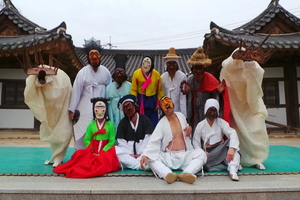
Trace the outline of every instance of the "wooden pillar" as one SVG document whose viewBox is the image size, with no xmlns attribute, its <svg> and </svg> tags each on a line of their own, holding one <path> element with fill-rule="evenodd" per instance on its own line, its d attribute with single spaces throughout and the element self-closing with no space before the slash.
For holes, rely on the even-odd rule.
<svg viewBox="0 0 300 200">
<path fill-rule="evenodd" d="M 295 62 L 295 58 L 291 57 L 288 58 L 286 64 L 284 67 L 284 75 L 285 91 L 286 105 L 286 109 L 287 125 L 294 127 L 300 127 L 299 120 L 299 112 L 298 99 L 297 78 L 297 70 Z"/>
</svg>

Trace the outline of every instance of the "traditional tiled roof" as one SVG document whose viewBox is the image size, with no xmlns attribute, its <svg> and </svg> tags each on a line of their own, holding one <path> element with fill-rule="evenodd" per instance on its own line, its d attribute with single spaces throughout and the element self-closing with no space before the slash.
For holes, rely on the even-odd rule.
<svg viewBox="0 0 300 200">
<path fill-rule="evenodd" d="M 300 49 L 300 19 L 287 11 L 278 3 L 278 0 L 271 0 L 271 2 L 263 12 L 255 18 L 247 23 L 232 30 L 229 30 L 219 26 L 213 22 L 210 23 L 210 32 L 204 35 L 203 47 L 206 53 L 212 60 L 212 65 L 207 68 L 209 71 L 217 77 L 220 73 L 222 63 L 236 48 L 240 46 L 240 42 L 243 41 L 243 46 L 250 47 L 259 47 L 267 36 L 270 34 L 269 38 L 262 44 L 262 49 L 268 50 L 272 49 L 272 55 L 267 63 L 263 64 L 262 67 L 270 66 L 271 67 L 284 65 L 283 61 L 287 55 L 291 56 L 298 57 Z M 295 59 L 294 62 L 298 62 Z"/>
<path fill-rule="evenodd" d="M 241 40 L 243 40 L 243 43 L 247 46 L 251 46 L 258 47 L 262 42 L 268 35 L 268 34 L 261 33 L 253 34 L 244 34 L 238 33 L 235 31 L 231 31 L 218 26 L 213 22 L 212 21 L 210 25 L 211 29 L 211 33 L 205 35 L 205 38 L 216 37 L 214 38 L 223 42 L 223 43 L 238 47 Z M 299 49 L 300 47 L 300 32 L 294 32 L 296 33 L 278 34 L 271 34 L 267 41 L 266 41 L 262 47 L 262 48 L 283 49 Z"/>
<path fill-rule="evenodd" d="M 64 21 L 58 26 L 50 30 L 48 30 L 34 23 L 22 16 L 11 2 L 10 0 L 5 0 L 5 7 L 0 12 L 1 30 L 2 36 L 0 36 L 0 57 L 5 56 L 6 59 L 2 59 L 0 63 L 11 63 L 12 67 L 16 67 L 14 60 L 22 60 L 22 55 L 27 53 L 31 54 L 37 51 L 41 51 L 46 60 L 48 55 L 49 54 L 56 55 L 55 58 L 61 63 L 60 65 L 63 70 L 67 71 L 73 79 L 76 74 L 83 66 L 82 60 L 77 56 L 76 49 L 73 43 L 71 35 L 66 33 L 66 25 Z M 12 62 L 7 62 L 9 58 Z"/>
<path fill-rule="evenodd" d="M 154 57 L 154 67 L 161 75 L 165 70 L 165 65 L 163 57 L 167 55 L 169 49 L 165 50 L 127 50 L 107 49 L 103 49 L 101 53 L 101 64 L 107 67 L 111 73 L 114 71 L 116 64 L 113 58 L 116 54 L 124 54 L 128 56 L 128 61 L 127 59 L 125 70 L 130 79 L 135 70 L 141 67 L 141 63 L 144 55 L 149 54 Z M 176 49 L 176 54 L 182 57 L 181 59 L 178 59 L 179 65 L 179 69 L 188 75 L 190 72 L 190 66 L 186 64 L 187 60 L 189 59 L 196 49 L 194 48 L 190 48 L 188 49 Z M 82 59 L 87 63 L 87 58 L 82 48 L 77 48 L 78 56 Z"/>
<path fill-rule="evenodd" d="M 11 36 L 0 36 L 0 50 L 16 50 L 26 48 L 40 44 L 43 44 L 51 41 L 57 39 L 62 36 L 66 38 L 67 39 L 71 39 L 71 35 L 69 35 L 65 33 L 66 25 L 64 22 L 57 27 L 51 30 L 41 32 L 41 31 L 36 33 L 27 35 Z"/>
<path fill-rule="evenodd" d="M 299 26 L 299 31 L 300 29 L 300 19 L 283 8 L 278 2 L 278 0 L 272 0 L 268 7 L 259 15 L 254 19 L 247 23 L 241 26 L 234 29 L 233 30 L 234 32 L 239 33 L 248 33 L 252 34 L 260 30 L 269 22 L 274 18 L 275 18 L 277 14 L 281 13 L 284 15 L 292 22 L 297 26 Z"/>
<path fill-rule="evenodd" d="M 213 22 L 210 23 L 211 32 L 205 35 L 204 47 L 206 47 L 208 42 L 213 38 L 217 41 L 231 46 L 238 47 L 241 40 L 243 41 L 246 46 L 251 46 L 258 47 L 267 36 L 271 32 L 266 32 L 266 30 L 263 30 L 266 26 L 280 14 L 285 16 L 285 23 L 290 23 L 292 27 L 290 32 L 283 32 L 283 30 L 278 34 L 272 33 L 268 39 L 261 48 L 284 49 L 300 49 L 300 19 L 295 16 L 286 10 L 279 4 L 278 5 L 278 0 L 272 0 L 268 7 L 259 15 L 256 18 L 245 24 L 232 30 L 225 29 L 219 26 Z"/>
<path fill-rule="evenodd" d="M 67 51 L 67 55 L 72 62 L 73 65 L 79 70 L 83 65 L 81 60 L 77 57 L 73 43 L 71 35 L 66 34 L 66 25 L 63 21 L 59 26 L 51 30 L 45 31 L 46 30 L 40 31 L 34 34 L 14 36 L 0 36 L 0 54 L 8 54 L 13 53 L 13 55 L 18 55 L 24 51 L 24 50 L 42 48 L 49 49 L 55 46 L 56 43 L 63 42 L 67 43 L 69 47 Z M 62 53 L 61 51 L 57 53 Z"/>
<path fill-rule="evenodd" d="M 5 4 L 5 7 L 0 11 L 0 15 L 5 15 L 15 24 L 29 34 L 33 34 L 37 32 L 38 31 L 45 31 L 46 29 L 36 24 L 29 20 L 19 13 L 19 12 L 11 2 L 10 0 L 4 0 Z"/>
</svg>

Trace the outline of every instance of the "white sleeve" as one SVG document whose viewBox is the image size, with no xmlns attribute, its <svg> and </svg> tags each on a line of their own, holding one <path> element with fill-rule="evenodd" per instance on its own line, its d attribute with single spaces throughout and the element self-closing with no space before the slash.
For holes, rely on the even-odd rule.
<svg viewBox="0 0 300 200">
<path fill-rule="evenodd" d="M 186 100 L 187 96 L 185 95 L 180 91 L 179 97 L 180 99 L 180 109 L 181 113 L 185 116 L 186 119 L 187 117 L 187 109 Z M 186 78 L 183 78 L 180 82 L 184 80 L 186 80 Z M 180 85 L 177 86 L 180 87 Z"/>
<path fill-rule="evenodd" d="M 198 148 L 202 149 L 201 140 L 202 123 L 201 122 L 199 123 L 198 124 L 195 129 L 193 137 L 193 145 L 195 149 Z"/>
<path fill-rule="evenodd" d="M 137 154 L 143 154 L 143 152 L 149 140 L 151 135 L 150 134 L 146 134 L 143 140 L 139 140 L 141 141 L 140 149 L 139 147 Z"/>
<path fill-rule="evenodd" d="M 132 145 L 134 144 L 129 144 L 132 142 L 128 142 L 124 139 L 117 139 L 118 144 L 117 146 L 119 147 L 118 154 L 133 154 L 133 147 Z"/>
<path fill-rule="evenodd" d="M 82 80 L 83 75 L 81 71 L 82 70 L 80 70 L 77 75 L 74 82 L 71 94 L 71 98 L 70 103 L 69 110 L 73 112 L 74 113 L 79 103 L 81 95 L 83 90 L 84 84 Z"/>
<path fill-rule="evenodd" d="M 157 124 L 157 125 L 150 137 L 150 138 L 147 144 L 145 149 L 144 150 L 143 154 L 152 160 L 156 160 L 158 158 L 162 145 L 163 142 L 162 141 L 163 134 L 161 126 L 161 121 Z M 164 119 L 160 119 L 162 120 Z"/>
<path fill-rule="evenodd" d="M 235 129 L 231 128 L 227 122 L 225 120 L 221 119 L 220 118 L 222 133 L 225 134 L 230 140 L 230 145 L 228 146 L 235 148 L 237 150 L 239 150 L 239 140 L 236 132 Z"/>
</svg>

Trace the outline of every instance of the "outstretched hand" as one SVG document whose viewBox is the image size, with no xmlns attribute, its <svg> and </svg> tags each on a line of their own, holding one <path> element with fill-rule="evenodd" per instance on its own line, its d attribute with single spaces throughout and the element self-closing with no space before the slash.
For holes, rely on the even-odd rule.
<svg viewBox="0 0 300 200">
<path fill-rule="evenodd" d="M 221 93 L 225 90 L 226 86 L 226 82 L 224 78 L 221 83 L 219 83 L 218 87 L 218 91 Z"/>
<path fill-rule="evenodd" d="M 189 93 L 190 89 L 190 84 L 186 81 L 185 80 L 181 82 L 180 85 L 180 89 L 181 91 L 184 95 Z"/>
</svg>

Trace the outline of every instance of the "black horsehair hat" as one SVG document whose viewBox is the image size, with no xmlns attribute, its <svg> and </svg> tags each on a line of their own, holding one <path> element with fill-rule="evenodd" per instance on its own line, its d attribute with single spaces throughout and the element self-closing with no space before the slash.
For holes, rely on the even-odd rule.
<svg viewBox="0 0 300 200">
<path fill-rule="evenodd" d="M 118 108 L 121 110 L 123 110 L 123 107 L 122 107 L 125 102 L 129 101 L 133 103 L 134 105 L 136 101 L 136 97 L 133 95 L 129 94 L 124 96 L 118 101 Z"/>
</svg>

